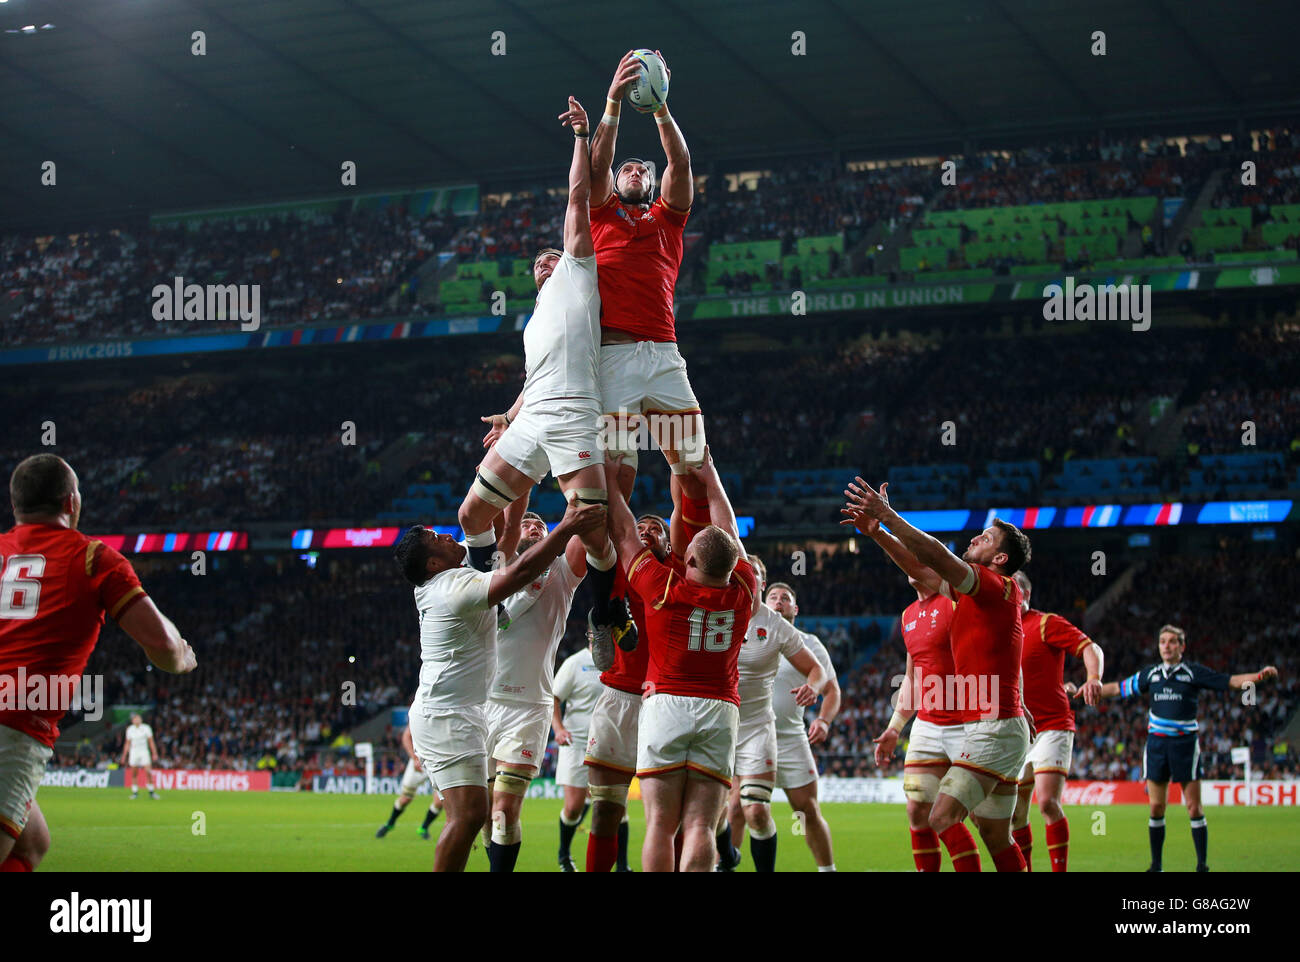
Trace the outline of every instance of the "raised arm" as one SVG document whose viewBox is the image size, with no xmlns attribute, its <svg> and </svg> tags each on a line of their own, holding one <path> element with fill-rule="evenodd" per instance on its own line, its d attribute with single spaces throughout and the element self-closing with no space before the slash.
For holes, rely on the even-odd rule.
<svg viewBox="0 0 1300 962">
<path fill-rule="evenodd" d="M 598 207 L 607 202 L 614 190 L 612 168 L 622 101 L 628 88 L 640 71 L 640 65 L 630 50 L 619 62 L 608 92 L 605 112 L 592 137 L 591 144 L 591 204 Z"/>
<path fill-rule="evenodd" d="M 563 551 L 571 537 L 596 530 L 605 519 L 605 508 L 597 504 L 580 505 L 575 501 L 570 503 L 561 522 L 537 544 L 502 568 L 492 572 L 487 599 L 492 606 L 503 601 L 542 574 Z"/>
<path fill-rule="evenodd" d="M 661 179 L 660 192 L 662 198 L 669 206 L 679 211 L 689 210 L 693 202 L 693 176 L 689 151 L 681 131 L 665 103 L 654 114 L 667 162 Z M 664 68 L 669 80 L 672 74 L 664 60 Z M 655 51 L 662 58 L 660 51 Z"/>
<path fill-rule="evenodd" d="M 607 456 L 604 467 L 606 476 L 606 487 L 608 499 L 607 531 L 616 551 L 620 566 L 625 570 L 645 547 L 637 536 L 635 519 L 618 483 L 618 473 L 623 457 L 611 458 Z"/>
<path fill-rule="evenodd" d="M 930 594 L 938 592 L 942 581 L 936 572 L 922 564 L 905 548 L 899 540 L 883 528 L 879 521 L 859 509 L 846 507 L 840 512 L 848 516 L 839 524 L 854 526 L 858 532 L 872 539 L 908 577 L 914 579 Z M 890 502 L 887 492 L 888 481 L 880 485 L 879 497 L 886 503 Z"/>
<path fill-rule="evenodd" d="M 929 568 L 956 591 L 971 591 L 974 581 L 974 572 L 970 565 L 947 549 L 943 543 L 909 524 L 891 508 L 887 500 L 883 498 L 859 476 L 845 492 L 849 510 L 858 510 L 887 526 L 904 548 L 922 565 Z"/>
<path fill-rule="evenodd" d="M 118 621 L 119 627 L 141 647 L 152 664 L 164 671 L 175 674 L 188 673 L 196 668 L 196 659 L 193 650 L 180 634 L 176 626 L 157 609 L 152 599 L 146 597 L 131 606 Z"/>
<path fill-rule="evenodd" d="M 690 473 L 702 483 L 706 491 L 710 509 L 710 522 L 735 538 L 739 547 L 739 555 L 743 560 L 748 557 L 740 538 L 734 513 L 711 456 L 709 445 L 705 444 L 703 464 L 691 469 Z"/>
<path fill-rule="evenodd" d="M 594 254 L 590 228 L 591 166 L 588 150 L 588 139 L 589 131 L 586 111 L 574 97 L 570 96 L 568 100 L 568 110 L 559 116 L 563 124 L 571 128 L 574 134 L 573 153 L 569 176 L 569 193 L 564 226 L 564 250 L 574 257 L 585 258 Z"/>
</svg>

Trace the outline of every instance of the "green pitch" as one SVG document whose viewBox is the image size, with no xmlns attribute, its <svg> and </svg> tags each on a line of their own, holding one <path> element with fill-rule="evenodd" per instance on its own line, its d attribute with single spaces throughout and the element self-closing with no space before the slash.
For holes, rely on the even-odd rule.
<svg viewBox="0 0 1300 962">
<path fill-rule="evenodd" d="M 429 871 L 441 818 L 433 824 L 429 842 L 416 837 L 427 804 L 416 799 L 384 840 L 374 838 L 375 831 L 387 818 L 392 798 L 301 793 L 167 792 L 159 802 L 143 796 L 132 802 L 124 790 L 45 788 L 38 795 L 54 841 L 40 871 Z M 1209 864 L 1213 871 L 1294 871 L 1300 863 L 1300 841 L 1294 808 L 1208 808 L 1210 835 Z M 837 867 L 843 871 L 913 871 L 903 807 L 890 805 L 836 804 L 824 806 L 834 839 Z M 1074 871 L 1143 871 L 1148 864 L 1147 811 L 1139 805 L 1067 809 L 1071 830 L 1070 869 Z M 523 846 L 517 867 L 522 871 L 557 871 L 559 800 L 528 799 L 523 809 Z M 813 863 L 803 838 L 792 833 L 795 825 L 789 806 L 777 803 L 772 810 L 781 830 L 778 857 L 779 871 L 812 871 Z M 1185 809 L 1169 809 L 1164 864 L 1167 871 L 1192 871 L 1195 860 Z M 643 824 L 640 802 L 632 802 L 630 860 L 639 869 Z M 1035 870 L 1048 870 L 1041 821 L 1034 812 Z M 586 821 L 573 839 L 573 856 L 580 870 L 585 861 Z M 470 871 L 487 871 L 486 855 L 481 847 L 471 855 Z M 747 849 L 741 871 L 753 870 Z M 981 852 L 985 870 L 993 869 L 986 853 Z"/>
</svg>

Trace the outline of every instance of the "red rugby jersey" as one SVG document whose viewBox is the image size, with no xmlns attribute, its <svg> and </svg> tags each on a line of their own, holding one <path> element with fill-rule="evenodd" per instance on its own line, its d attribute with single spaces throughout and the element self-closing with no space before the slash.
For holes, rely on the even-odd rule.
<svg viewBox="0 0 1300 962">
<path fill-rule="evenodd" d="M 962 724 L 961 714 L 947 703 L 948 679 L 955 673 L 949 632 L 956 603 L 943 595 L 935 593 L 908 606 L 903 613 L 901 627 L 904 642 L 913 663 L 913 707 L 919 708 L 917 716 L 920 720 L 942 726 Z M 921 681 L 917 685 L 918 672 Z"/>
<path fill-rule="evenodd" d="M 681 573 L 658 561 L 647 548 L 629 565 L 629 584 L 645 599 L 649 664 L 646 677 L 656 693 L 725 700 L 739 706 L 738 659 L 751 616 L 757 583 L 752 565 L 740 559 L 726 587 L 703 586 L 689 581 Z"/>
<path fill-rule="evenodd" d="M 981 564 L 971 564 L 976 580 L 973 594 L 958 594 L 950 630 L 955 675 L 958 681 L 960 715 L 963 722 L 1016 717 L 1023 715 L 1020 692 L 1020 676 L 1023 635 L 1021 616 L 1021 589 L 1012 578 L 997 574 Z M 990 712 L 996 701 L 996 715 Z"/>
<path fill-rule="evenodd" d="M 615 193 L 606 202 L 590 211 L 591 231 L 598 269 L 598 285 L 601 301 L 601 327 L 630 333 L 639 340 L 675 343 L 674 291 L 683 254 L 683 231 L 690 212 L 674 210 L 659 196 L 647 210 L 623 203 Z"/>
<path fill-rule="evenodd" d="M 1022 615 L 1023 633 L 1024 638 L 1021 664 L 1023 673 L 1025 702 L 1034 719 L 1035 728 L 1040 731 L 1051 730 L 1075 731 L 1074 713 L 1063 687 L 1064 656 L 1068 651 L 1078 658 L 1091 642 L 1090 638 L 1067 620 L 1056 614 L 1031 609 Z"/>
<path fill-rule="evenodd" d="M 61 685 L 60 702 L 39 709 L 0 706 L 0 723 L 52 747 L 59 734 L 58 723 L 66 711 L 71 684 L 77 684 L 98 639 L 106 614 L 116 619 L 146 595 L 131 565 L 119 552 L 75 530 L 48 524 L 20 524 L 0 536 L 0 569 L 3 573 L 3 585 L 0 589 L 0 676 L 10 676 L 15 686 L 19 668 L 24 668 L 29 689 L 34 677 L 62 676 L 75 680 Z"/>
<path fill-rule="evenodd" d="M 626 597 L 629 610 L 638 631 L 638 646 L 629 654 L 616 646 L 614 664 L 610 669 L 602 673 L 601 680 L 605 685 L 629 693 L 639 695 L 643 694 L 643 684 L 646 678 L 649 656 L 648 630 L 645 615 L 645 604 L 635 590 L 627 590 Z M 678 556 L 670 553 L 668 563 L 679 576 L 684 577 L 685 571 L 684 564 Z M 614 591 L 615 597 L 628 583 L 620 568 Z"/>
</svg>

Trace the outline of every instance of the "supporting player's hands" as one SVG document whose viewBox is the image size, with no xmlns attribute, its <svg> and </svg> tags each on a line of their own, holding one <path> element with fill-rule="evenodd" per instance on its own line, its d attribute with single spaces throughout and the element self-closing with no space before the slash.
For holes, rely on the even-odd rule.
<svg viewBox="0 0 1300 962">
<path fill-rule="evenodd" d="M 895 752 L 900 734 L 896 729 L 889 727 L 877 737 L 873 741 L 875 745 L 875 761 L 878 767 L 887 768 Z"/>
<path fill-rule="evenodd" d="M 856 477 L 844 492 L 847 502 L 847 509 L 855 509 L 872 518 L 879 520 L 884 519 L 890 508 L 887 497 L 883 496 L 860 477 Z"/>
<path fill-rule="evenodd" d="M 825 742 L 828 737 L 829 731 L 829 726 L 826 721 L 820 718 L 816 718 L 810 725 L 808 731 L 808 740 L 810 744 L 814 746 Z"/>
<path fill-rule="evenodd" d="M 571 94 L 568 98 L 568 109 L 558 116 L 564 126 L 571 127 L 575 136 L 584 137 L 589 133 L 588 117 L 584 108 Z"/>
<path fill-rule="evenodd" d="M 556 530 L 566 538 L 576 535 L 581 536 L 595 531 L 605 523 L 607 511 L 604 504 L 581 504 L 575 499 L 569 503 L 565 513 Z"/>
<path fill-rule="evenodd" d="M 617 67 L 607 95 L 608 99 L 618 102 L 625 96 L 629 87 L 641 72 L 641 66 L 633 51 L 628 51 L 620 61 Z"/>
<path fill-rule="evenodd" d="M 702 462 L 697 466 L 688 469 L 688 473 L 695 477 L 707 488 L 715 488 L 720 486 L 721 482 L 711 455 L 710 446 L 706 443 L 704 449 Z"/>
<path fill-rule="evenodd" d="M 880 523 L 879 519 L 868 514 L 862 509 L 851 503 L 840 511 L 847 516 L 840 524 L 855 527 L 858 532 L 868 537 L 873 537 L 880 531 Z M 882 482 L 878 495 L 885 505 L 889 504 L 887 489 L 889 482 Z M 846 490 L 846 496 L 850 493 Z"/>
<path fill-rule="evenodd" d="M 490 425 L 490 429 L 483 439 L 483 447 L 488 450 L 499 440 L 509 425 L 506 415 L 502 414 L 480 417 L 481 421 Z"/>
<path fill-rule="evenodd" d="M 1262 681 L 1278 677 L 1278 671 L 1276 667 L 1272 666 L 1265 666 L 1258 674 L 1257 681 Z"/>
<path fill-rule="evenodd" d="M 562 726 L 555 729 L 555 741 L 558 746 L 568 746 L 572 744 L 573 740 L 571 732 Z"/>
<path fill-rule="evenodd" d="M 795 697 L 796 704 L 803 708 L 814 704 L 819 696 L 817 692 L 808 684 L 806 684 L 790 690 Z"/>
<path fill-rule="evenodd" d="M 180 667 L 173 673 L 178 674 L 185 674 L 194 671 L 197 666 L 196 656 L 191 646 L 186 642 L 184 642 L 184 651 L 181 660 Z"/>
</svg>

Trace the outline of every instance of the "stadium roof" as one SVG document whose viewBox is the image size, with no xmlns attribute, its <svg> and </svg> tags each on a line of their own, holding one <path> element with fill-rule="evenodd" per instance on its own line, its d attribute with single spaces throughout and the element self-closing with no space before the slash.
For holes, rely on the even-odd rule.
<svg viewBox="0 0 1300 962">
<path fill-rule="evenodd" d="M 1261 0 L 1246 7 L 1203 0 L 938 0 L 922 3 L 834 0 L 666 0 L 630 5 L 571 0 L 242 0 L 173 2 L 9 0 L 0 6 L 0 205 L 4 227 L 69 227 L 90 219 L 251 201 L 338 195 L 342 161 L 356 161 L 360 190 L 563 176 L 569 141 L 554 119 L 572 92 L 597 116 L 619 55 L 636 45 L 662 48 L 675 74 L 671 102 L 701 170 L 708 164 L 837 148 L 882 156 L 937 152 L 1099 129 L 1176 133 L 1300 114 L 1299 6 L 1292 0 Z M 625 122 L 619 154 L 658 151 L 651 122 Z M 57 162 L 57 187 L 39 186 L 41 163 Z M 205 31 L 206 55 L 191 55 L 192 32 Z M 1106 55 L 1091 54 L 1094 30 L 1106 31 Z M 505 56 L 492 55 L 493 31 L 504 31 Z M 806 55 L 792 55 L 793 31 L 804 32 Z"/>
</svg>

